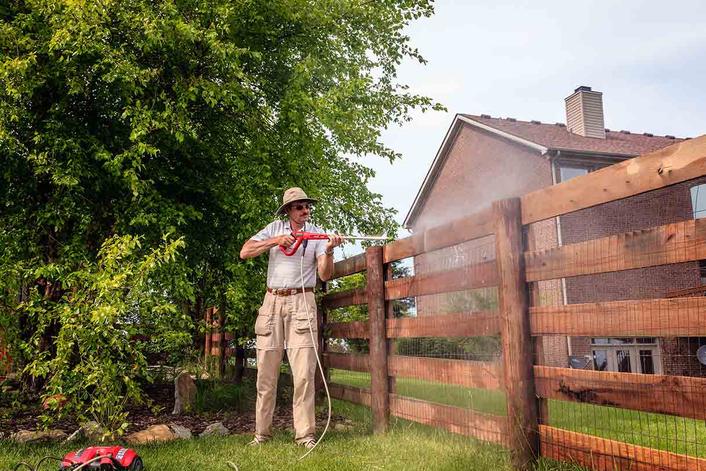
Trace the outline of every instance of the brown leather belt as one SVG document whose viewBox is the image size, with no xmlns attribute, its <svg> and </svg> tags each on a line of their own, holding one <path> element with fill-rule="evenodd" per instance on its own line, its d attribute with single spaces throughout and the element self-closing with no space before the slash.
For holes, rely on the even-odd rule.
<svg viewBox="0 0 706 471">
<path fill-rule="evenodd" d="M 302 288 L 277 288 L 273 289 L 268 287 L 267 292 L 272 294 L 276 296 L 287 296 L 302 293 Z M 303 292 L 313 292 L 315 288 L 305 288 Z"/>
</svg>

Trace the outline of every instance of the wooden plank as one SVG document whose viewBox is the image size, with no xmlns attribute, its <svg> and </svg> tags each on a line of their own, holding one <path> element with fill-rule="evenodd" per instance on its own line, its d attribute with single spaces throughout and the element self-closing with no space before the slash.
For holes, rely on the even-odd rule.
<svg viewBox="0 0 706 471">
<path fill-rule="evenodd" d="M 454 384 L 466 387 L 498 390 L 502 388 L 502 368 L 500 362 L 490 362 L 417 357 L 393 355 L 388 358 L 389 372 L 391 376 L 412 378 L 449 384 Z"/>
<path fill-rule="evenodd" d="M 706 285 L 703 285 L 695 287 L 677 290 L 669 291 L 665 293 L 665 298 L 669 298 L 689 296 L 698 294 L 703 296 L 706 292 Z"/>
<path fill-rule="evenodd" d="M 697 138 L 684 141 L 648 154 L 607 167 L 577 178 L 530 193 L 522 197 L 522 223 L 528 224 L 600 204 L 625 198 L 706 175 L 706 135 Z"/>
<path fill-rule="evenodd" d="M 523 244 L 520 199 L 515 198 L 493 202 L 495 225 L 496 258 L 499 284 L 498 290 L 501 338 L 505 391 L 506 390 L 508 423 L 513 425 L 509 428 L 509 446 L 513 468 L 521 470 L 533 470 L 539 451 L 538 424 L 538 416 L 533 369 L 533 348 L 529 320 L 529 303 L 523 255 Z"/>
<path fill-rule="evenodd" d="M 706 419 L 706 397 L 703 393 L 706 388 L 706 378 L 693 377 L 624 373 L 549 367 L 545 366 L 535 366 L 534 370 L 538 395 L 545 398 L 610 406 L 635 410 L 686 417 L 702 420 Z"/>
<path fill-rule="evenodd" d="M 492 212 L 491 208 L 486 208 L 471 215 L 460 218 L 440 226 L 434 227 L 413 236 L 387 244 L 384 248 L 384 262 L 387 263 L 455 245 L 492 234 L 493 228 Z"/>
<path fill-rule="evenodd" d="M 384 262 L 386 263 L 414 256 L 424 252 L 424 234 L 420 233 L 406 238 L 397 240 L 384 246 Z"/>
<path fill-rule="evenodd" d="M 525 252 L 525 257 L 528 281 L 534 281 L 639 268 L 698 260 L 706 258 L 706 219 L 691 219 L 648 229 L 619 234 L 603 238 L 542 250 Z"/>
<path fill-rule="evenodd" d="M 473 214 L 427 230 L 424 233 L 424 252 L 428 252 L 448 247 L 493 234 L 493 216 L 491 206 Z"/>
<path fill-rule="evenodd" d="M 386 319 L 391 319 L 395 318 L 394 301 L 385 301 L 385 315 Z M 387 339 L 386 342 L 388 357 L 397 353 L 397 342 L 393 339 Z M 388 373 L 389 393 L 397 393 L 397 387 L 396 378 L 390 375 L 389 370 Z M 393 263 L 387 263 L 385 266 L 385 281 L 392 280 L 394 275 L 393 270 Z M 388 369 L 389 367 L 389 357 L 388 359 Z"/>
<path fill-rule="evenodd" d="M 348 322 L 328 323 L 323 327 L 329 338 L 358 338 L 365 339 L 369 338 L 369 325 L 367 321 L 356 321 L 352 322 Z"/>
<path fill-rule="evenodd" d="M 323 327 L 328 321 L 328 314 L 327 309 L 321 302 L 322 299 L 317 297 L 317 325 L 322 327 L 317 329 L 317 350 L 319 361 L 323 364 L 324 358 L 329 346 Z M 328 381 L 330 380 L 330 376 L 328 368 L 324 367 L 315 376 L 315 388 L 316 396 L 320 397 L 321 393 L 325 392 L 324 380 Z M 328 291 L 328 286 L 327 282 L 320 282 L 320 288 L 322 293 L 324 294 Z"/>
<path fill-rule="evenodd" d="M 322 299 L 323 304 L 328 310 L 332 309 L 354 305 L 358 305 L 365 304 L 367 301 L 366 288 L 356 288 L 354 289 L 327 294 Z"/>
<path fill-rule="evenodd" d="M 540 424 L 539 429 L 541 444 L 541 455 L 559 461 L 574 463 L 594 470 L 603 471 L 627 470 L 634 471 L 651 471 L 656 470 L 683 471 L 706 470 L 706 460 L 690 456 L 639 446 L 617 441 L 560 429 Z"/>
<path fill-rule="evenodd" d="M 390 410 L 389 399 L 388 364 L 386 327 L 384 267 L 383 260 L 383 249 L 380 245 L 366 249 L 367 277 L 367 298 L 370 336 L 369 341 L 369 367 L 371 379 L 371 404 L 373 420 L 373 433 L 383 433 L 388 430 Z"/>
<path fill-rule="evenodd" d="M 507 440 L 507 419 L 504 417 L 480 413 L 472 410 L 428 402 L 392 394 L 390 398 L 391 414 L 404 419 L 444 429 L 456 433 L 495 443 L 506 444 Z"/>
<path fill-rule="evenodd" d="M 332 278 L 335 279 L 361 272 L 366 270 L 366 262 L 365 253 L 361 253 L 337 262 L 334 265 L 334 273 Z"/>
<path fill-rule="evenodd" d="M 387 338 L 416 337 L 461 337 L 498 335 L 500 331 L 500 319 L 498 313 L 490 311 L 481 311 L 477 312 L 467 312 L 438 315 L 431 315 L 409 318 L 387 319 Z"/>
<path fill-rule="evenodd" d="M 497 286 L 497 267 L 495 261 L 489 261 L 443 272 L 399 278 L 385 282 L 385 300 L 391 300 L 417 296 L 449 292 L 493 286 Z"/>
<path fill-rule="evenodd" d="M 329 391 L 332 398 L 343 400 L 357 404 L 364 405 L 370 407 L 371 403 L 371 399 L 370 390 L 368 389 L 334 383 L 329 383 Z"/>
<path fill-rule="evenodd" d="M 654 299 L 619 301 L 565 305 L 553 307 L 530 307 L 530 325 L 532 335 L 561 335 L 599 337 L 653 337 L 658 336 L 699 337 L 706 336 L 706 296 L 684 298 Z"/>
<path fill-rule="evenodd" d="M 327 367 L 355 371 L 360 371 L 365 372 L 370 371 L 369 355 L 355 354 L 325 353 L 324 358 L 324 363 Z"/>
</svg>

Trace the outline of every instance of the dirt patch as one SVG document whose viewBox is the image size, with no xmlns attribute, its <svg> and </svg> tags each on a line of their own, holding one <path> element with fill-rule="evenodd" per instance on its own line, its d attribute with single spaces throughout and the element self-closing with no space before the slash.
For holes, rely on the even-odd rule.
<svg viewBox="0 0 706 471">
<path fill-rule="evenodd" d="M 254 433 L 255 427 L 255 415 L 251 404 L 246 411 L 227 410 L 176 415 L 170 415 L 174 405 L 174 391 L 172 383 L 146 386 L 145 393 L 156 405 L 161 407 L 161 413 L 154 414 L 150 408 L 145 406 L 129 408 L 128 420 L 130 424 L 127 433 L 137 432 L 155 424 L 174 423 L 189 428 L 194 435 L 198 435 L 210 424 L 221 421 L 232 434 Z M 38 405 L 34 407 L 26 407 L 22 410 L 11 409 L 7 407 L 0 407 L 0 429 L 3 433 L 2 439 L 20 430 L 33 430 L 42 425 L 39 416 L 42 412 Z M 290 400 L 285 397 L 276 408 L 273 420 L 273 428 L 280 430 L 291 429 L 293 421 L 291 404 L 284 404 Z M 53 429 L 59 429 L 69 434 L 78 429 L 79 425 L 74 419 L 62 419 L 54 422 L 49 426 Z M 327 418 L 325 413 L 317 415 L 317 426 L 323 429 Z M 341 416 L 337 419 L 343 420 Z"/>
</svg>

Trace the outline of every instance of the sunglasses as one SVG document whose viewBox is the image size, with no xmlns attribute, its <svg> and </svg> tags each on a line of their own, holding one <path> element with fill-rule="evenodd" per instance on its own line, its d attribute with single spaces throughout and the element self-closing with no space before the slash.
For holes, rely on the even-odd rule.
<svg viewBox="0 0 706 471">
<path fill-rule="evenodd" d="M 291 206 L 295 209 L 299 211 L 306 209 L 312 210 L 311 209 L 314 207 L 310 204 L 309 203 L 305 204 L 298 204 Z"/>
</svg>

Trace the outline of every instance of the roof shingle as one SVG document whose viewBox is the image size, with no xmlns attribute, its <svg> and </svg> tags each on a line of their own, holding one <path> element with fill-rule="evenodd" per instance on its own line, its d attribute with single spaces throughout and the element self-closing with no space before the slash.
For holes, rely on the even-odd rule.
<svg viewBox="0 0 706 471">
<path fill-rule="evenodd" d="M 602 153 L 614 155 L 635 156 L 654 151 L 684 140 L 665 136 L 654 136 L 647 134 L 639 134 L 624 132 L 606 131 L 606 139 L 585 137 L 569 132 L 564 125 L 522 121 L 511 118 L 505 119 L 466 114 L 462 114 L 464 117 L 551 149 L 581 152 Z"/>
</svg>

